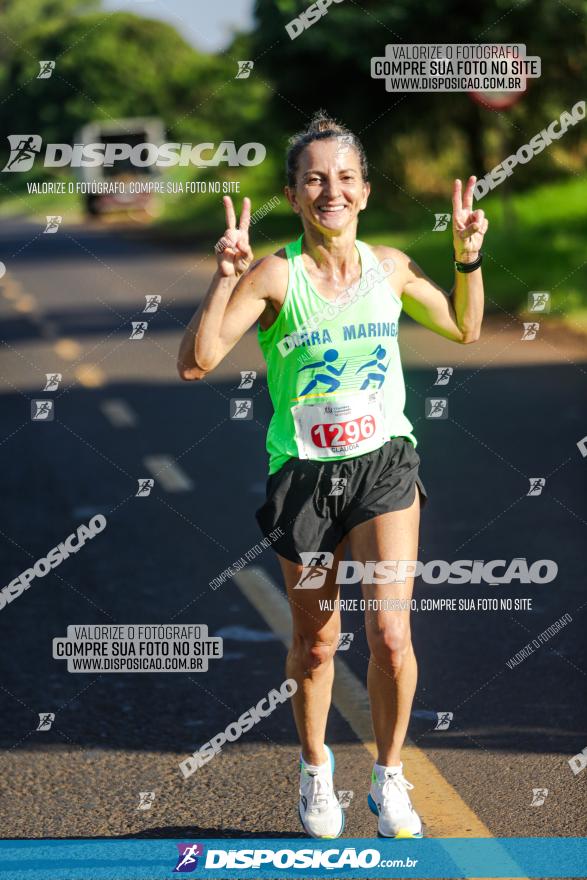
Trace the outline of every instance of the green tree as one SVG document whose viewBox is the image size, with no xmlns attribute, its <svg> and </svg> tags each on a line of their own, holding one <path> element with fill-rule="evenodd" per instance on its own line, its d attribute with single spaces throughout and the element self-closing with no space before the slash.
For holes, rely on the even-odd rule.
<svg viewBox="0 0 587 880">
<path fill-rule="evenodd" d="M 70 140 L 78 128 L 89 120 L 148 115 L 160 116 L 170 125 L 204 98 L 205 88 L 203 73 L 206 62 L 169 25 L 125 13 L 106 15 L 99 13 L 85 16 L 54 19 L 27 33 L 27 38 L 10 58 L 8 87 L 10 91 L 5 104 L 11 131 L 40 131 L 47 140 Z M 39 59 L 54 59 L 57 65 L 50 79 L 36 80 Z"/>
<path fill-rule="evenodd" d="M 29 30 L 12 53 L 8 65 L 8 75 L 3 87 L 5 126 L 7 130 L 40 132 L 46 140 L 70 141 L 79 127 L 91 120 L 138 116 L 157 116 L 164 120 L 170 138 L 193 140 L 235 139 L 244 128 L 253 131 L 263 114 L 260 108 L 266 88 L 255 79 L 233 82 L 238 66 L 232 59 L 199 53 L 183 39 L 171 25 L 128 13 L 58 17 Z M 39 59 L 56 61 L 56 67 L 50 79 L 36 80 Z"/>
<path fill-rule="evenodd" d="M 577 73 L 586 68 L 587 56 L 585 33 L 584 0 L 569 0 L 563 4 L 545 0 L 513 4 L 508 0 L 498 0 L 490 4 L 471 4 L 461 0 L 394 0 L 393 4 L 370 0 L 332 4 L 325 16 L 291 41 L 284 25 L 309 6 L 304 0 L 256 0 L 253 44 L 259 67 L 275 86 L 270 110 L 276 126 L 276 139 L 304 125 L 314 109 L 322 107 L 352 127 L 363 138 L 374 166 L 395 179 L 401 179 L 404 157 L 397 149 L 402 135 L 415 135 L 432 158 L 455 136 L 464 140 L 470 171 L 479 175 L 487 169 L 491 145 L 504 127 L 510 132 L 509 141 L 520 144 L 582 97 Z M 429 43 L 435 40 L 444 43 L 526 42 L 528 54 L 542 56 L 542 78 L 532 82 L 525 97 L 501 119 L 490 108 L 474 104 L 467 94 L 410 93 L 406 95 L 386 92 L 384 82 L 370 78 L 370 57 L 384 55 L 386 43 Z M 533 160 L 533 174 L 548 172 L 550 159 Z M 570 145 L 581 134 L 569 132 L 564 143 Z M 524 171 L 516 180 L 524 180 Z"/>
</svg>

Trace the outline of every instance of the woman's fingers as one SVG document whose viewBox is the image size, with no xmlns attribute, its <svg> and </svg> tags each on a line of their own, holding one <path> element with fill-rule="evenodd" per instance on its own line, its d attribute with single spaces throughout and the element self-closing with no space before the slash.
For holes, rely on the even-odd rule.
<svg viewBox="0 0 587 880">
<path fill-rule="evenodd" d="M 471 211 L 473 204 L 474 189 L 476 182 L 476 176 L 471 176 L 468 180 L 463 197 L 462 206 L 465 211 Z"/>
<path fill-rule="evenodd" d="M 229 196 L 224 196 L 223 201 L 225 209 L 226 225 L 228 229 L 236 229 L 237 225 L 236 216 L 232 200 Z"/>
<path fill-rule="evenodd" d="M 458 234 L 461 239 L 466 239 L 478 233 L 484 235 L 488 227 L 488 222 L 485 218 L 481 220 L 472 222 L 459 231 Z"/>
<path fill-rule="evenodd" d="M 244 233 L 247 233 L 250 225 L 251 211 L 251 202 L 249 198 L 245 196 L 243 203 L 239 225 L 239 230 Z"/>
<path fill-rule="evenodd" d="M 455 179 L 453 183 L 452 208 L 453 206 L 453 221 L 456 221 L 462 209 L 462 184 L 460 179 Z"/>
<path fill-rule="evenodd" d="M 230 197 L 224 196 L 223 201 L 225 209 L 227 228 L 224 234 L 215 245 L 215 250 L 221 270 L 226 274 L 233 274 L 240 275 L 247 269 L 253 259 L 253 254 L 249 244 L 248 233 L 251 216 L 251 204 L 250 199 L 244 198 L 240 221 L 238 228 L 234 207 Z"/>
</svg>

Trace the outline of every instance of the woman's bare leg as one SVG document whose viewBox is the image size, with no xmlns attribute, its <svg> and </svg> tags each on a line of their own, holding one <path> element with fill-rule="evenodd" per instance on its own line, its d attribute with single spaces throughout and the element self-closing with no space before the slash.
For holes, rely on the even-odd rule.
<svg viewBox="0 0 587 880">
<path fill-rule="evenodd" d="M 293 627 L 292 645 L 288 653 L 286 668 L 288 677 L 295 679 L 298 685 L 298 690 L 291 700 L 304 760 L 310 765 L 322 765 L 327 759 L 324 743 L 334 672 L 333 658 L 337 648 L 340 632 L 340 611 L 320 610 L 320 600 L 337 600 L 339 593 L 339 588 L 335 581 L 337 565 L 344 552 L 344 542 L 337 548 L 332 568 L 327 573 L 324 585 L 318 589 L 294 589 L 303 571 L 303 566 L 278 556 L 286 586 L 292 615 Z"/>
<path fill-rule="evenodd" d="M 417 679 L 417 664 L 411 641 L 409 608 L 405 610 L 369 610 L 368 605 L 365 615 L 366 636 L 371 651 L 367 679 L 374 733 L 378 751 L 377 763 L 384 766 L 396 766 L 400 764 L 400 751 L 406 736 Z M 357 561 L 417 560 L 420 506 L 418 489 L 412 507 L 379 516 L 357 526 L 349 533 L 352 558 Z M 363 584 L 364 599 L 396 599 L 410 602 L 413 586 L 413 577 L 407 577 L 404 583 L 398 582 L 383 584 Z"/>
</svg>

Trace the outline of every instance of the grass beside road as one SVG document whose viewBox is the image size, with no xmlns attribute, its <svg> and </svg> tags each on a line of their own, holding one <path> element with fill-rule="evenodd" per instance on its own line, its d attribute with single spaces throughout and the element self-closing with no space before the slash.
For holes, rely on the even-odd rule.
<svg viewBox="0 0 587 880">
<path fill-rule="evenodd" d="M 575 180 L 543 186 L 505 199 L 499 190 L 479 203 L 490 219 L 490 228 L 484 243 L 484 272 L 488 308 L 522 312 L 527 307 L 529 291 L 551 291 L 551 314 L 570 317 L 587 326 L 587 181 Z M 364 213 L 358 235 L 371 244 L 387 244 L 405 251 L 437 282 L 449 289 L 453 282 L 451 231 L 433 232 L 434 214 L 449 211 L 450 205 L 436 201 L 425 205 L 428 215 L 420 208 L 416 216 L 412 211 L 405 224 L 398 223 L 398 217 L 379 208 Z M 253 231 L 254 248 L 257 255 L 271 252 L 276 246 Z M 259 222 L 260 231 L 268 236 L 272 215 Z M 289 236 L 280 237 L 280 244 L 296 234 L 290 218 L 288 222 Z"/>
</svg>

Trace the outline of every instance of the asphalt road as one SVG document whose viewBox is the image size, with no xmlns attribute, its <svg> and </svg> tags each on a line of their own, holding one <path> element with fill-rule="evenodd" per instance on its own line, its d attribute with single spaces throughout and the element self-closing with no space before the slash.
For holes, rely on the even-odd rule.
<svg viewBox="0 0 587 880">
<path fill-rule="evenodd" d="M 266 467 L 263 438 L 271 412 L 260 355 L 250 332 L 207 383 L 180 383 L 174 364 L 181 331 L 206 287 L 212 264 L 205 254 L 170 248 L 112 228 L 76 226 L 45 236 L 40 225 L 2 220 L 0 229 L 6 274 L 0 281 L 2 420 L 0 475 L 2 586 L 12 580 L 98 512 L 108 517 L 105 530 L 0 611 L 0 825 L 2 837 L 296 837 L 297 748 L 288 705 L 282 706 L 186 781 L 177 764 L 283 681 L 284 646 L 232 579 L 213 591 L 208 583 L 260 540 L 253 514 L 262 499 Z M 534 342 L 521 341 L 520 319 L 497 312 L 477 346 L 454 346 L 405 320 L 400 336 L 408 389 L 408 414 L 415 426 L 430 502 L 422 518 L 420 559 L 553 559 L 559 572 L 552 584 L 437 586 L 418 583 L 417 598 L 530 598 L 531 611 L 418 611 L 413 624 L 421 676 L 409 735 L 494 836 L 578 836 L 587 834 L 584 804 L 587 771 L 574 775 L 567 761 L 587 746 L 584 569 L 581 558 L 585 542 L 584 476 L 587 463 L 575 445 L 587 432 L 584 408 L 586 351 L 583 337 L 545 323 Z M 68 624 L 201 623 L 224 638 L 224 658 L 211 661 L 208 672 L 74 674 L 52 656 L 52 639 L 65 635 Z M 328 734 L 337 756 L 337 788 L 352 792 L 345 835 L 373 837 L 376 823 L 364 803 L 372 760 L 345 717 L 333 709 Z M 360 613 L 347 613 L 342 629 L 355 634 L 351 648 L 340 656 L 363 681 L 368 657 Z M 229 419 L 241 372 L 255 369 L 253 419 L 241 422 Z M 566 613 L 573 621 L 513 669 L 505 662 Z M 443 391 L 449 399 L 449 419 L 437 421 L 424 418 L 424 399 Z M 31 421 L 32 399 L 54 400 L 52 421 Z M 267 550 L 254 563 L 279 584 L 277 564 Z M 453 365 L 455 371 L 446 389 L 434 387 L 437 366 Z M 145 338 L 130 340 L 131 321 L 149 320 Z M 434 730 L 437 711 L 454 713 L 449 730 Z M 142 313 L 147 294 L 163 297 L 156 314 Z M 156 479 L 149 497 L 136 497 L 139 478 Z M 46 373 L 63 374 L 57 391 L 43 391 Z M 39 713 L 56 713 L 50 730 L 37 730 Z M 540 496 L 527 495 L 533 477 L 547 478 Z M 549 789 L 543 806 L 532 806 L 533 789 Z M 149 809 L 139 809 L 140 792 L 155 792 Z M 443 788 L 431 793 L 442 809 Z"/>
</svg>

